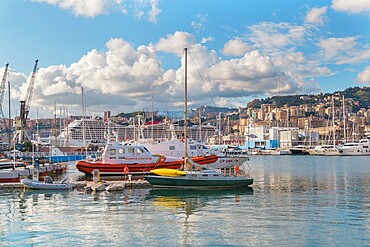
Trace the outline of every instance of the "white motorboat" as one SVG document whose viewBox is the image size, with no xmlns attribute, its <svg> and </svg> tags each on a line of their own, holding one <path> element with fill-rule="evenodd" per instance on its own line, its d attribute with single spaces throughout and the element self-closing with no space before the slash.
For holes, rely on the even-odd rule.
<svg viewBox="0 0 370 247">
<path fill-rule="evenodd" d="M 342 146 L 338 148 L 341 156 L 357 156 L 370 155 L 370 140 L 368 139 L 363 139 L 358 142 L 355 142 L 347 143 Z"/>
<path fill-rule="evenodd" d="M 316 155 L 327 156 L 338 156 L 340 155 L 339 150 L 337 147 L 338 146 L 330 145 L 323 145 L 321 146 L 316 146 L 314 149 Z"/>
</svg>

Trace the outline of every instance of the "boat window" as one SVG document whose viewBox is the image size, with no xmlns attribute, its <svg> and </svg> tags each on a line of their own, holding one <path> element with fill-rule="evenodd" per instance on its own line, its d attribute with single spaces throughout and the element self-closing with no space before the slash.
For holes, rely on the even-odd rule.
<svg viewBox="0 0 370 247">
<path fill-rule="evenodd" d="M 142 148 L 147 152 L 149 152 L 149 150 L 145 147 Z"/>
<path fill-rule="evenodd" d="M 116 159 L 116 157 L 110 157 L 110 159 Z"/>
<path fill-rule="evenodd" d="M 128 153 L 134 153 L 134 148 L 128 148 Z"/>
<path fill-rule="evenodd" d="M 203 177 L 207 177 L 209 175 L 207 174 L 202 174 Z"/>
<path fill-rule="evenodd" d="M 196 146 L 194 145 L 190 145 L 190 150 L 196 150 Z"/>
<path fill-rule="evenodd" d="M 169 150 L 175 150 L 175 146 L 169 146 Z"/>
<path fill-rule="evenodd" d="M 125 149 L 119 149 L 118 152 L 120 154 L 125 154 Z"/>
<path fill-rule="evenodd" d="M 138 154 L 143 153 L 143 150 L 141 148 L 137 148 L 136 151 L 136 153 L 140 153 Z"/>
<path fill-rule="evenodd" d="M 110 155 L 115 155 L 116 153 L 116 149 L 110 149 L 109 152 Z"/>
</svg>

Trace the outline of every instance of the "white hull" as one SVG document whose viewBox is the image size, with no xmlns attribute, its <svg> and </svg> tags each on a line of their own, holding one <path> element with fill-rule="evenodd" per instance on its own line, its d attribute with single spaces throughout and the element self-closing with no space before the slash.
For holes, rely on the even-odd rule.
<svg viewBox="0 0 370 247">
<path fill-rule="evenodd" d="M 32 189 L 51 190 L 68 190 L 74 188 L 74 185 L 70 184 L 62 183 L 48 183 L 37 181 L 31 179 L 25 178 L 26 179 L 22 179 L 21 182 L 26 188 Z"/>
<path fill-rule="evenodd" d="M 340 155 L 343 156 L 366 156 L 370 155 L 370 141 L 366 139 L 362 140 L 359 141 L 361 142 L 356 143 L 348 143 L 343 146 L 339 148 Z"/>
<path fill-rule="evenodd" d="M 203 144 L 192 140 L 188 140 L 188 144 L 187 153 L 189 157 L 202 156 L 209 154 L 215 154 L 218 156 L 218 160 L 216 162 L 206 165 L 209 167 L 214 169 L 229 168 L 233 168 L 235 165 L 240 166 L 250 159 L 248 156 L 229 156 L 225 155 L 221 152 L 210 149 Z M 168 157 L 179 158 L 184 157 L 184 141 L 177 139 L 167 141 L 159 142 L 139 142 L 140 144 L 145 146 L 151 153 L 164 155 Z"/>
</svg>

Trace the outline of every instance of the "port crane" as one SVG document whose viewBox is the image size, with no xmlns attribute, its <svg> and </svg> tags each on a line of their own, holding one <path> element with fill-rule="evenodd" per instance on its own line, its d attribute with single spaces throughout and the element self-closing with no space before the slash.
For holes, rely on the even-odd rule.
<svg viewBox="0 0 370 247">
<path fill-rule="evenodd" d="M 5 118 L 2 105 L 3 103 L 4 94 L 5 90 L 6 79 L 8 74 L 8 69 L 9 63 L 7 63 L 5 67 L 4 73 L 0 86 L 0 115 L 4 121 L 5 131 L 8 132 L 10 132 L 9 131 L 7 124 L 7 120 L 6 122 Z"/>
<path fill-rule="evenodd" d="M 26 131 L 27 123 L 26 123 L 30 109 L 31 102 L 33 93 L 34 85 L 37 71 L 38 59 L 35 62 L 34 68 L 31 77 L 25 98 L 24 100 L 20 101 L 20 113 L 19 117 L 14 120 L 14 126 L 16 130 L 13 140 L 16 143 L 24 143 L 25 141 L 29 141 L 30 139 Z"/>
</svg>

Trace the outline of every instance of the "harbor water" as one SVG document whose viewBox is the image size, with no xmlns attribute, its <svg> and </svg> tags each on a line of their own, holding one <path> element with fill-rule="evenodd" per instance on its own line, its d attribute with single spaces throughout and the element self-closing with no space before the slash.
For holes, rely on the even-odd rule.
<svg viewBox="0 0 370 247">
<path fill-rule="evenodd" d="M 195 191 L 152 189 L 128 189 L 118 192 L 102 192 L 94 193 L 75 190 L 62 192 L 44 191 L 0 191 L 0 246 L 164 246 L 356 246 L 370 246 L 370 157 L 329 157 L 307 156 L 252 156 L 249 162 L 255 182 L 251 188 L 207 191 Z M 75 176 L 77 172 L 72 170 L 68 175 Z"/>
</svg>

